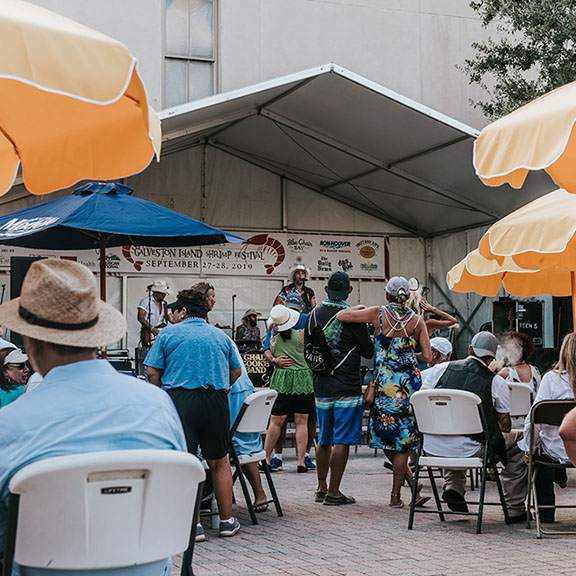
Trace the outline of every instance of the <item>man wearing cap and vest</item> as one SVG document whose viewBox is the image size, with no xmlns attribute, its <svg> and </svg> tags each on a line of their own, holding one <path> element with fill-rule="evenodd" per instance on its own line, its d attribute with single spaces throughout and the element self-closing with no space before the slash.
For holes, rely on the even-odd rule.
<svg viewBox="0 0 576 576">
<path fill-rule="evenodd" d="M 140 300 L 138 307 L 138 321 L 141 325 L 141 343 L 145 350 L 148 350 L 161 329 L 166 326 L 170 320 L 170 316 L 165 299 L 165 296 L 173 293 L 164 280 L 156 280 L 147 287 L 148 295 Z"/>
<path fill-rule="evenodd" d="M 295 266 L 290 270 L 289 275 L 291 283 L 283 287 L 274 301 L 273 305 L 284 304 L 288 295 L 296 293 L 300 296 L 303 302 L 303 307 L 302 312 L 308 314 L 316 305 L 315 292 L 304 284 L 309 278 L 309 271 L 304 265 L 300 264 Z"/>
<path fill-rule="evenodd" d="M 31 364 L 43 377 L 41 384 L 11 404 L 0 409 L 0 551 L 3 547 L 7 517 L 6 499 L 10 479 L 16 471 L 35 461 L 56 456 L 112 450 L 151 449 L 186 450 L 185 437 L 174 405 L 165 393 L 132 377 L 118 373 L 107 361 L 97 359 L 97 348 L 119 341 L 126 334 L 126 323 L 121 313 L 98 298 L 97 282 L 89 269 L 78 263 L 66 260 L 43 259 L 32 263 L 23 283 L 20 297 L 0 306 L 0 323 L 23 337 L 23 343 Z M 169 565 L 169 559 L 144 566 L 123 568 L 124 575 L 136 573 L 140 576 L 161 576 Z M 65 576 L 66 571 L 50 570 L 54 576 Z"/>
<path fill-rule="evenodd" d="M 508 386 L 502 377 L 493 373 L 488 367 L 496 356 L 498 345 L 498 338 L 489 332 L 479 332 L 473 338 L 469 347 L 469 355 L 466 359 L 442 363 L 422 372 L 422 389 L 443 388 L 473 392 L 480 398 L 488 429 L 488 440 L 494 454 L 504 465 L 501 475 L 505 498 L 509 515 L 508 524 L 526 522 L 527 468 L 524 462 L 524 454 L 517 444 L 519 437 L 515 432 L 511 432 L 510 399 Z M 465 457 L 482 456 L 484 446 L 472 438 L 463 436 L 451 437 L 432 435 L 427 434 L 424 440 L 424 449 L 427 454 L 441 456 Z M 465 498 L 466 470 L 445 469 L 443 499 L 452 511 L 467 512 L 468 508 Z"/>
</svg>

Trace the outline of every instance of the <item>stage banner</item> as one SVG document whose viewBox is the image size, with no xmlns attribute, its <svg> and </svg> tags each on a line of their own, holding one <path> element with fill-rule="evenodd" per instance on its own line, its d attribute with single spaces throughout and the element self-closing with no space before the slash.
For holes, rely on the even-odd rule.
<svg viewBox="0 0 576 576">
<path fill-rule="evenodd" d="M 344 270 L 353 278 L 385 278 L 386 246 L 384 237 L 346 236 L 321 234 L 262 233 L 241 233 L 248 240 L 241 244 L 229 244 L 199 247 L 164 248 L 128 246 L 107 249 L 107 271 L 123 275 L 167 275 L 238 276 L 287 278 L 289 271 L 294 265 L 301 264 L 309 268 L 312 277 L 325 278 L 335 271 Z M 0 246 L 0 269 L 10 269 L 10 256 L 37 256 L 67 258 L 83 263 L 96 273 L 99 269 L 98 250 L 68 251 L 38 250 L 6 246 Z"/>
</svg>

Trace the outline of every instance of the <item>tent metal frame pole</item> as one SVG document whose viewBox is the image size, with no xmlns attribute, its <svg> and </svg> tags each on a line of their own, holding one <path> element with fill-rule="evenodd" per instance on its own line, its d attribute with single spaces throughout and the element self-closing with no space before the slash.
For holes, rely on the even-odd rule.
<svg viewBox="0 0 576 576">
<path fill-rule="evenodd" d="M 337 140 L 310 128 L 288 119 L 276 113 L 266 109 L 262 109 L 260 114 L 269 119 L 335 149 L 352 156 L 384 171 L 415 184 L 443 197 L 479 211 L 494 218 L 501 218 L 503 215 L 494 211 L 479 203 L 466 199 L 461 198 L 458 194 L 435 185 L 421 179 L 395 167 L 372 156 L 359 151 Z"/>
</svg>

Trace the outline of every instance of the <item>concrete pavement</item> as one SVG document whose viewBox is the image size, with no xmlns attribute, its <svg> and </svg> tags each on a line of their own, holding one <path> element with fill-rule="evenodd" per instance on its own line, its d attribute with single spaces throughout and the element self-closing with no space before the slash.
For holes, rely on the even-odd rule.
<svg viewBox="0 0 576 576">
<path fill-rule="evenodd" d="M 475 535 L 475 518 L 449 517 L 441 524 L 437 515 L 416 515 L 414 531 L 407 531 L 409 489 L 403 488 L 403 495 L 406 505 L 403 509 L 391 509 L 388 505 L 392 474 L 383 468 L 383 456 L 373 457 L 373 451 L 363 446 L 356 455 L 352 454 L 342 486 L 343 493 L 356 497 L 357 505 L 330 507 L 312 501 L 316 485 L 316 471 L 297 475 L 294 449 L 285 450 L 284 470 L 273 475 L 285 515 L 278 519 L 272 505 L 267 513 L 259 514 L 260 525 L 251 526 L 240 489 L 236 486 L 237 503 L 233 510 L 243 524 L 241 532 L 233 538 L 219 538 L 216 531 L 210 530 L 208 519 L 204 520 L 208 541 L 196 545 L 193 565 L 195 576 L 243 574 L 248 575 L 356 576 L 361 575 L 444 576 L 490 575 L 502 570 L 507 576 L 554 575 L 573 574 L 576 567 L 576 535 L 536 540 L 534 529 L 528 531 L 523 524 L 506 527 L 500 507 L 486 506 L 482 534 Z M 556 491 L 566 503 L 576 502 L 576 476 L 571 475 L 568 489 Z M 556 518 L 576 529 L 576 510 L 558 511 Z M 496 497 L 495 484 L 489 483 L 487 498 L 494 501 Z M 179 572 L 180 558 L 175 558 L 174 575 Z"/>
</svg>

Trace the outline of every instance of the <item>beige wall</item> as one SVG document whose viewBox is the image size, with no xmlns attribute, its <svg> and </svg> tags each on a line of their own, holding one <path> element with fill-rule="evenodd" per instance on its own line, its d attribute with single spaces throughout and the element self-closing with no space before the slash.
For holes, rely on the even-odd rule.
<svg viewBox="0 0 576 576">
<path fill-rule="evenodd" d="M 163 101 L 163 83 L 164 35 L 163 14 L 164 0 L 29 0 L 33 3 L 54 11 L 116 39 L 126 44 L 138 62 L 138 69 L 146 88 L 150 105 L 157 110 L 161 110 Z"/>
<path fill-rule="evenodd" d="M 215 0 L 219 2 L 218 59 L 218 84 L 221 91 L 228 91 L 331 62 L 338 64 L 415 100 L 477 128 L 485 123 L 481 113 L 470 106 L 469 100 L 479 97 L 479 89 L 468 85 L 467 77 L 455 67 L 472 54 L 471 43 L 486 36 L 475 14 L 463 0 L 249 0 Z M 163 0 L 31 0 L 36 4 L 52 9 L 124 42 L 136 56 L 153 107 L 159 110 L 163 108 L 163 49 L 164 45 Z"/>
<path fill-rule="evenodd" d="M 338 64 L 415 100 L 475 127 L 485 124 L 481 113 L 469 106 L 469 99 L 478 97 L 479 91 L 470 87 L 466 76 L 455 67 L 473 52 L 469 44 L 485 35 L 475 14 L 464 0 L 337 0 L 329 2 L 322 0 L 221 0 L 220 54 L 219 58 L 221 90 L 226 91 L 331 62 Z"/>
</svg>

